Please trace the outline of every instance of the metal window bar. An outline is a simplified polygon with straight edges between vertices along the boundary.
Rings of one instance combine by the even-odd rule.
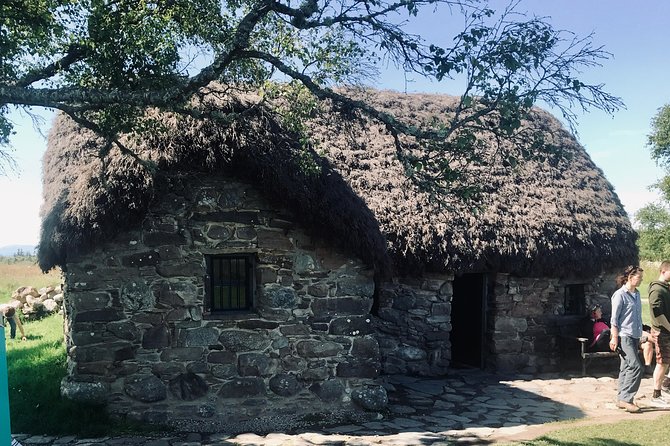
[[[211,262],[212,266],[212,310],[216,311],[239,310],[249,308],[248,300],[250,293],[248,289],[250,285],[249,270],[249,260],[245,257],[214,257]]]

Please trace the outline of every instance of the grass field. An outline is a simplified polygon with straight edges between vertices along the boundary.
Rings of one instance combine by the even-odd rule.
[[[643,308],[642,314],[643,324],[650,325],[650,312],[648,302],[648,292],[649,284],[657,279],[659,275],[660,262],[655,262],[641,261],[640,267],[644,270],[643,281],[639,288]]]
[[[147,430],[135,425],[110,420],[102,408],[75,403],[60,397],[60,383],[66,372],[66,356],[63,332],[63,319],[61,315],[56,314],[40,320],[23,322],[28,341],[6,339],[9,388],[9,397],[12,433],[59,435],[104,436],[112,433],[133,432]],[[8,301],[13,291],[20,286],[28,285],[39,288],[50,285],[58,285],[61,281],[60,271],[53,271],[43,275],[33,259],[0,258],[0,303]]]
[[[11,257],[0,257],[0,303],[6,302],[11,298],[11,294],[18,288],[22,286],[32,286],[38,289],[47,286],[61,284],[61,274],[60,270],[52,270],[47,274],[43,274],[36,262],[36,257],[23,257],[19,258]]]
[[[571,426],[569,422],[563,427],[535,440],[518,443],[513,443],[514,445],[533,446],[664,446],[669,443],[670,435],[670,415],[664,415],[652,420],[618,422],[611,424],[595,424],[579,426]]]

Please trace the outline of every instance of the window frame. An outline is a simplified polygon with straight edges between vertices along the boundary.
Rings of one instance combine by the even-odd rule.
[[[576,315],[583,316],[586,311],[586,284],[582,283],[575,283],[573,284],[566,284],[564,288],[564,299],[563,301],[564,315]]]
[[[255,280],[256,258],[253,253],[222,253],[218,254],[205,254],[205,263],[206,267],[204,305],[203,311],[204,315],[222,315],[244,313],[248,313],[254,310],[256,306],[255,289]],[[216,276],[214,270],[217,260],[222,261],[243,260],[245,275],[243,284],[247,295],[246,305],[232,308],[214,308],[214,292]]]

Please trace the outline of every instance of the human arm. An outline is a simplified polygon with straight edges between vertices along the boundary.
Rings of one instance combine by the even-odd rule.
[[[649,292],[649,302],[652,324],[657,327],[663,327],[670,333],[670,322],[668,319],[668,313],[670,310],[667,306],[668,304],[667,299],[663,298],[662,294],[665,290],[656,284],[651,284]]]
[[[616,351],[619,344],[619,319],[621,311],[622,299],[620,293],[616,292],[612,297],[612,312],[610,320],[610,339],[609,346],[612,351]]]
[[[15,313],[13,317],[17,327],[19,330],[21,334],[21,338],[22,340],[26,340],[25,332],[19,317],[17,313]]]

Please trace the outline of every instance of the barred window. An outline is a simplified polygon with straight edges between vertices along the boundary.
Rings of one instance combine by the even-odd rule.
[[[207,274],[206,293],[206,312],[217,313],[231,311],[250,310],[253,306],[253,282],[254,260],[253,255],[211,255],[206,257]]]
[[[564,303],[565,315],[584,315],[586,310],[585,307],[585,288],[584,284],[574,284],[565,286]]]

